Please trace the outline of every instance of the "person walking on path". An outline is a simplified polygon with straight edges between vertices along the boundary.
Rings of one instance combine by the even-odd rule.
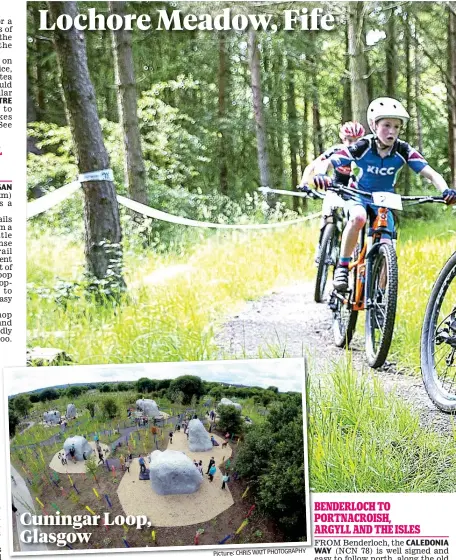
[[[209,474],[209,472],[212,466],[215,465],[215,461],[214,457],[211,457],[206,474]]]
[[[173,432],[171,430],[169,433],[169,440],[170,444],[174,443],[172,441],[173,436]]]
[[[128,457],[127,457],[125,461],[125,471],[130,472],[130,461]]]
[[[100,450],[98,453],[99,460],[98,464],[100,464],[100,461],[103,465],[105,463],[102,451]]]
[[[213,464],[209,470],[209,481],[212,482],[215,474],[216,472],[216,468]]]
[[[140,471],[141,473],[145,473],[146,471],[146,467],[144,458],[143,458],[141,454],[139,457]]]
[[[203,463],[201,459],[198,464],[198,469],[201,474],[202,476],[203,474]]]
[[[230,478],[228,474],[224,474],[222,478],[222,484],[221,489],[225,489],[225,486],[228,481],[229,483]]]

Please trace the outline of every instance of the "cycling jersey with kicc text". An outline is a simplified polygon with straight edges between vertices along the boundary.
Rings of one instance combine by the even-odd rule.
[[[351,169],[350,164],[348,165],[342,165],[339,167],[334,169],[334,181],[343,185],[348,186],[350,177]],[[330,159],[334,154],[340,152],[346,146],[343,144],[339,144],[331,147],[321,154],[321,159],[324,160]]]
[[[358,169],[355,173],[357,183],[360,189],[370,192],[393,192],[399,170],[406,164],[416,173],[421,172],[428,164],[424,157],[406,142],[397,139],[393,145],[389,154],[383,157],[380,156],[373,135],[369,135],[361,139],[351,146],[344,146],[333,154],[329,159],[335,169],[342,167],[355,165]]]

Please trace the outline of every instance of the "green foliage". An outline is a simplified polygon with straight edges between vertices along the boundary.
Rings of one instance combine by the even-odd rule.
[[[84,389],[82,386],[74,385],[72,386],[70,386],[66,391],[66,395],[71,398],[72,397],[77,397],[83,393]]]
[[[251,426],[247,432],[235,460],[235,469],[242,476],[248,479],[253,487],[259,510],[276,519],[290,538],[297,539],[304,534],[306,507],[305,499],[304,452],[302,407],[299,395],[272,404],[270,412],[263,424]]]
[[[17,414],[13,409],[9,408],[8,416],[9,424],[9,432],[10,438],[14,437],[16,430],[16,429],[20,422],[20,420]]]
[[[278,394],[278,388],[274,386],[269,386],[267,389],[267,390],[276,394]]]
[[[219,405],[217,409],[219,417],[218,425],[219,425],[222,431],[226,431],[232,434],[240,435],[243,431],[243,421],[241,417],[241,411],[232,405]]]
[[[85,462],[85,463],[86,472],[89,473],[96,481],[96,475],[98,468],[98,464],[94,453],[92,453]]]
[[[205,163],[210,161],[205,154],[204,138],[211,134],[196,120],[178,108],[167,103],[161,99],[169,92],[199,90],[199,84],[190,78],[182,76],[168,82],[156,83],[152,89],[143,92],[138,104],[138,110],[143,141],[143,154],[153,177],[153,187],[163,186],[182,185],[199,175],[196,165],[200,162]]]
[[[105,416],[109,418],[114,418],[118,413],[118,407],[117,403],[115,399],[111,397],[106,397],[108,398],[103,399],[101,403],[101,408]]]
[[[392,391],[385,392],[377,378],[355,371],[350,361],[341,361],[330,374],[311,382],[308,400],[308,418],[310,485],[316,492],[451,492],[456,482],[454,434],[440,435],[432,429],[420,427],[420,416],[411,409],[409,403],[403,401]]]
[[[116,389],[119,391],[128,391],[133,388],[131,384],[124,382],[120,382],[119,384],[118,382]]]
[[[169,395],[175,394],[178,392],[183,392],[182,404],[189,405],[194,395],[198,400],[204,393],[204,388],[202,380],[199,377],[190,375],[185,375],[177,378],[171,381],[168,391]]]
[[[266,406],[274,400],[276,399],[276,393],[277,392],[268,390],[264,393],[261,394],[261,402],[262,402],[264,406]]]
[[[136,383],[136,387],[139,392],[143,392],[148,393],[156,389],[156,382],[150,379],[143,377],[145,378],[140,378]]]
[[[217,401],[219,401],[222,397],[224,393],[224,392],[223,388],[219,386],[216,386],[211,389],[210,393],[214,398]]]
[[[99,390],[102,394],[103,393],[111,392],[111,386],[108,384],[103,384],[99,386]]]
[[[94,418],[95,414],[95,403],[93,402],[88,402],[87,404],[86,402],[86,407],[90,414],[91,418]]]
[[[33,406],[30,399],[27,395],[19,395],[14,398],[14,408],[18,415],[21,417],[27,416],[28,412]]]
[[[58,398],[59,394],[57,390],[52,388],[50,388],[43,390],[39,395],[40,401],[43,402],[54,400]]]
[[[173,389],[175,390],[168,389],[167,393],[169,398],[173,403],[181,406],[183,404],[184,398],[185,397],[183,391],[177,390],[179,389]]]

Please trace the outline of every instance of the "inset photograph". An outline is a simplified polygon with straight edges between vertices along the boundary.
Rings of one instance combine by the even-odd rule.
[[[304,360],[300,359],[170,363],[6,369],[4,377],[9,431],[11,503],[10,550],[12,555],[98,549],[161,548],[239,546],[287,543],[310,544],[306,427],[304,408]]]

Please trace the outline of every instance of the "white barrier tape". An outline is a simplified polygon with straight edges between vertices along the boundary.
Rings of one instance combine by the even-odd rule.
[[[131,200],[120,195],[116,195],[119,203],[136,212],[143,215],[160,220],[172,223],[196,227],[224,229],[268,229],[288,226],[307,221],[321,216],[321,212],[297,219],[284,222],[279,222],[268,224],[247,224],[243,225],[231,224],[220,224],[208,222],[203,222],[172,215],[165,212],[154,209],[140,203]]]
[[[278,189],[274,189],[267,187],[261,187],[258,189],[262,194],[266,195],[270,193],[277,194],[292,196],[303,198],[308,198],[308,194],[301,192],[291,191]]]
[[[129,199],[120,195],[117,195],[118,202],[128,208],[140,214],[156,219],[172,223],[196,227],[224,229],[248,229],[253,230],[278,228],[305,222],[317,218],[321,216],[321,212],[316,213],[300,218],[283,222],[277,222],[269,224],[220,224],[209,222],[203,222],[169,214]],[[75,181],[60,188],[36,200],[32,201],[27,204],[27,220],[50,209],[68,198],[81,187],[81,182]]]
[[[27,203],[27,220],[37,215],[50,209],[54,206],[64,201],[77,191],[81,186],[80,181],[76,181],[59,188],[40,198]]]
[[[78,179],[81,183],[85,182],[96,181],[114,181],[114,175],[112,169],[106,169],[102,170],[83,173],[78,175]]]

